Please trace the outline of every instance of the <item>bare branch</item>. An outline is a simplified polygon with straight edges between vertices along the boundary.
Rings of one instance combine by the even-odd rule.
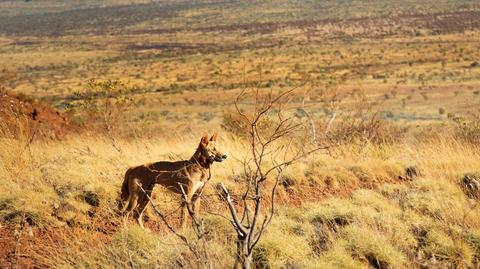
[[[270,205],[270,214],[266,216],[265,217],[260,229],[257,233],[256,237],[253,242],[251,246],[252,250],[258,242],[265,229],[270,223],[274,215],[275,211],[275,198],[276,190],[283,174],[284,169],[281,167],[278,168],[278,173],[273,187],[271,192]]]
[[[248,234],[248,232],[247,227],[246,229],[240,221],[239,221],[237,212],[234,206],[229,193],[225,186],[221,182],[221,186],[224,193],[226,197],[226,199],[231,215],[233,219],[232,224],[237,228],[237,232],[239,231],[244,235]]]
[[[253,110],[251,114],[244,113],[239,107],[240,99],[245,98],[247,94],[246,88],[236,97],[235,104],[238,113],[244,118],[248,128],[247,133],[249,141],[251,159],[241,161],[246,178],[245,187],[240,204],[243,208],[242,218],[239,220],[236,208],[227,189],[221,184],[232,219],[230,221],[238,234],[237,245],[237,258],[236,263],[241,262],[244,268],[249,268],[251,263],[253,250],[275,215],[275,203],[277,188],[285,170],[288,166],[320,150],[327,149],[332,146],[317,146],[315,125],[310,117],[310,123],[313,134],[313,144],[299,146],[293,141],[298,131],[308,130],[305,121],[297,122],[295,117],[282,112],[293,99],[292,93],[299,87],[280,92],[275,96],[272,91],[262,97],[258,87],[252,91],[253,105]],[[266,182],[273,171],[277,171],[274,183],[270,190],[269,204],[264,209],[263,196],[268,185]],[[269,113],[276,107],[276,117],[270,118]],[[281,161],[276,160],[283,154]],[[271,163],[265,160],[271,158]],[[313,150],[308,148],[314,146]],[[263,123],[267,124],[266,129]]]

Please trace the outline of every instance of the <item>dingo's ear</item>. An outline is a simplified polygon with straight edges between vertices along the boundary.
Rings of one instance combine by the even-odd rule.
[[[208,139],[208,134],[204,134],[204,135],[201,139],[201,144],[206,145],[204,146],[208,145],[209,140]]]
[[[211,136],[210,141],[216,141],[218,136],[218,135],[217,131],[216,134],[215,132],[213,136],[212,134],[212,138]]]

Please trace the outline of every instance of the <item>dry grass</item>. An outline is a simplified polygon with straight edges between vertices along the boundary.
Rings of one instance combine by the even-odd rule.
[[[280,189],[278,201],[281,208],[255,254],[255,263],[259,266],[267,264],[274,268],[289,266],[312,268],[327,266],[343,268],[360,268],[368,265],[380,268],[410,268],[422,265],[464,268],[478,266],[479,252],[480,217],[477,200],[469,199],[463,192],[460,184],[463,173],[480,171],[479,147],[451,138],[391,144],[368,144],[361,147],[344,145],[327,154],[318,154],[289,168],[286,175],[290,182]],[[5,136],[7,126],[3,126],[0,174],[0,217],[5,225],[13,225],[24,220],[37,229],[65,228],[53,235],[55,241],[43,241],[35,250],[39,263],[58,268],[98,267],[105,268],[125,267],[132,263],[141,268],[190,266],[187,250],[158,223],[153,214],[149,225],[157,231],[148,233],[133,226],[121,227],[115,205],[124,171],[130,166],[155,160],[188,158],[198,142],[197,136],[146,138],[138,140],[117,139],[114,147],[110,138],[104,136],[74,135],[60,141],[36,141],[29,143],[29,134],[20,132],[15,138]],[[214,166],[212,182],[206,193],[204,209],[210,212],[225,213],[214,188],[218,182],[224,182],[236,194],[241,185],[237,182],[241,164],[236,161],[248,153],[243,141],[225,134],[220,145],[233,157],[223,163]],[[215,266],[222,268],[233,262],[234,234],[228,222],[223,218],[204,212],[206,226],[210,231],[208,244]],[[178,198],[157,187],[156,200],[159,207],[168,212],[177,208]],[[417,166],[421,175],[411,181],[400,180],[408,166]],[[107,235],[94,239],[98,229],[107,231]],[[105,219],[117,224],[111,227]]]

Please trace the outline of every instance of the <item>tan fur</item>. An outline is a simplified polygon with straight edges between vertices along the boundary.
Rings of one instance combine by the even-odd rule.
[[[159,184],[173,192],[181,194],[183,189],[186,194],[188,201],[182,201],[182,207],[181,222],[184,227],[187,212],[186,204],[192,202],[194,209],[198,208],[199,198],[207,182],[210,178],[210,166],[215,161],[220,162],[227,158],[217,147],[217,133],[209,139],[207,135],[203,136],[197,149],[190,159],[174,162],[162,161],[130,168],[126,171],[124,181],[122,185],[119,207],[120,210],[124,210],[125,221],[132,211],[136,211],[136,218],[139,225],[143,227],[142,215],[146,207],[150,201],[146,195],[150,196],[156,183]],[[128,200],[126,208],[124,207]]]

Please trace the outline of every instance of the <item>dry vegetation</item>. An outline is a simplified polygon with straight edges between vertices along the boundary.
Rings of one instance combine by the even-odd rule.
[[[208,267],[229,269],[235,262],[237,234],[225,217],[230,218],[221,184],[227,189],[239,211],[247,179],[245,160],[251,157],[248,122],[239,114],[258,110],[252,99],[240,99],[240,110],[235,110],[235,97],[245,90],[276,94],[295,89],[283,106],[273,108],[257,126],[262,131],[273,130],[279,110],[301,124],[297,134],[274,142],[275,147],[287,142],[292,152],[300,152],[313,145],[330,146],[285,167],[275,190],[275,214],[253,251],[253,268],[480,268],[480,65],[480,7],[476,1],[345,1],[345,5],[332,1],[157,1],[93,1],[54,2],[0,1],[0,207],[0,268],[199,268],[193,252],[169,230],[151,207],[147,209],[146,225],[150,232],[138,228],[133,222],[123,226],[116,204],[124,172],[130,166],[161,160],[189,159],[204,131],[221,131],[220,144],[230,159],[213,167],[211,180],[205,191],[199,217],[203,222],[202,253],[208,257]],[[157,209],[177,228],[179,197],[157,186],[153,198]],[[269,179],[262,194],[266,208],[275,182]],[[198,239],[193,226],[178,231],[193,243]],[[268,158],[266,165],[275,165],[275,159]]]
[[[277,213],[254,254],[254,263],[259,267],[268,265],[274,268],[289,266],[314,268],[323,267],[361,268],[368,266],[386,268],[451,266],[465,268],[478,266],[480,237],[480,212],[478,208],[478,176],[472,175],[473,183],[464,178],[465,174],[480,171],[479,146],[455,138],[443,132],[429,139],[404,141],[392,144],[341,145],[329,154],[314,155],[288,168],[277,191]],[[146,225],[154,232],[145,232],[132,224],[123,228],[115,208],[123,173],[129,166],[153,160],[187,158],[198,141],[198,136],[188,135],[135,140],[117,139],[114,146],[108,136],[75,136],[59,141],[36,141],[30,144],[28,135],[24,134],[13,138],[3,133],[1,152],[3,182],[0,192],[0,205],[4,228],[2,239],[11,253],[5,253],[6,265],[26,258],[42,266],[63,267],[127,267],[131,259],[136,267],[156,267],[189,266],[188,249],[163,226],[161,221],[151,212]],[[220,268],[229,267],[234,261],[234,231],[227,220],[215,214],[227,214],[216,185],[223,181],[234,196],[242,193],[241,163],[231,160],[215,167],[214,174],[204,198],[202,213],[208,233],[208,246],[213,264]],[[155,201],[160,210],[168,213],[174,222],[179,198],[157,187]],[[248,155],[248,147],[239,139],[225,133],[221,142],[233,159]],[[405,171],[410,166],[416,166],[420,175],[408,178]],[[10,233],[18,233],[19,246],[9,237]]]

